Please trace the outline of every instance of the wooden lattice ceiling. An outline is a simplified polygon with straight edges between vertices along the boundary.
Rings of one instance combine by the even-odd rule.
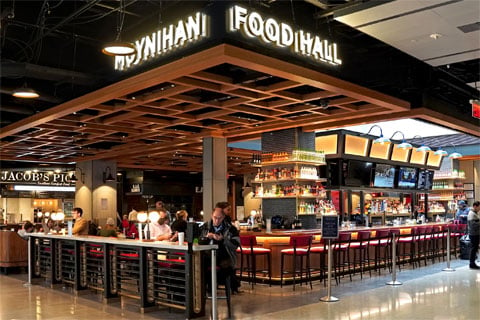
[[[44,162],[74,162],[102,159],[116,160],[119,167],[132,168],[148,168],[202,171],[202,138],[209,136],[225,137],[231,142],[260,138],[260,133],[299,126],[307,130],[334,128],[339,125],[362,123],[367,119],[395,117],[395,114],[407,114],[410,108],[406,102],[338,79],[313,70],[229,45],[220,45],[213,48],[185,57],[59,105],[3,128],[0,136],[1,160],[14,160]],[[229,172],[243,172],[251,157],[252,151],[229,148]]]

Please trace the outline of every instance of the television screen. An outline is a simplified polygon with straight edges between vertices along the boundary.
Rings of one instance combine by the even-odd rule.
[[[416,188],[417,178],[417,168],[401,167],[399,168],[398,177],[398,187],[401,188],[412,189]]]
[[[390,165],[382,164],[376,164],[375,170],[374,181],[374,187],[393,188],[395,179],[395,167]]]
[[[369,162],[351,160],[348,162],[347,173],[344,181],[346,186],[370,186],[371,180],[372,167],[372,163]]]
[[[430,170],[422,170],[419,172],[418,179],[418,189],[421,190],[431,190],[433,185],[433,183],[434,171]]]

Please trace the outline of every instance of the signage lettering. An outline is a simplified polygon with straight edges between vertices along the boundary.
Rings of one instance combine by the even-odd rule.
[[[248,37],[261,39],[263,42],[281,47],[289,47],[295,53],[312,58],[315,60],[330,63],[336,65],[341,65],[342,61],[338,56],[337,45],[310,33],[302,30],[295,31],[291,26],[283,22],[279,22],[272,18],[265,19],[258,13],[254,11],[249,12],[248,9],[236,5],[228,10],[228,18],[229,30],[233,32],[239,30]]]
[[[207,16],[199,12],[188,17],[184,20],[180,20],[175,24],[171,24],[150,34],[146,35],[140,39],[135,41],[135,45],[137,52],[135,55],[125,56],[115,56],[115,70],[126,70],[140,63],[156,57],[175,49],[175,48],[182,47],[190,43],[198,40],[207,36]]]
[[[74,185],[74,182],[70,181],[70,175],[67,173],[55,173],[41,172],[19,171],[2,171],[0,175],[0,183],[22,183],[44,185]]]

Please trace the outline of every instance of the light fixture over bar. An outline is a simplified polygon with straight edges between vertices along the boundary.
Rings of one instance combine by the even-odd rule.
[[[402,142],[396,146],[396,148],[403,149],[412,149],[412,145],[409,143],[405,141],[405,137],[403,133],[404,132],[399,131],[395,131],[390,138],[390,140],[398,133],[402,135]]]
[[[384,137],[383,132],[380,126],[376,125],[373,125],[369,130],[367,133],[368,136],[372,130],[372,129],[376,127],[377,128],[380,130],[380,134],[379,138],[377,138],[372,142],[375,143],[384,144],[392,142],[388,138]]]

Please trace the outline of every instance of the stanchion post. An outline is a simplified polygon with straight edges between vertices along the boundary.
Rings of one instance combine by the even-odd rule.
[[[392,280],[386,283],[388,285],[402,285],[402,282],[396,280],[396,255],[397,257],[396,250],[397,242],[395,233],[392,233]]]
[[[335,302],[340,300],[337,297],[331,296],[331,290],[332,260],[332,251],[331,239],[328,239],[328,257],[327,266],[328,264],[327,271],[328,274],[327,279],[327,296],[320,298],[320,301],[327,302]]]
[[[212,320],[217,320],[218,317],[217,312],[217,283],[216,262],[216,250],[212,248],[211,253],[211,276],[212,296]]]
[[[450,248],[451,232],[450,227],[448,227],[447,232],[447,267],[443,269],[442,270],[442,271],[451,272],[455,271],[455,269],[450,267],[451,258],[450,255]]]

